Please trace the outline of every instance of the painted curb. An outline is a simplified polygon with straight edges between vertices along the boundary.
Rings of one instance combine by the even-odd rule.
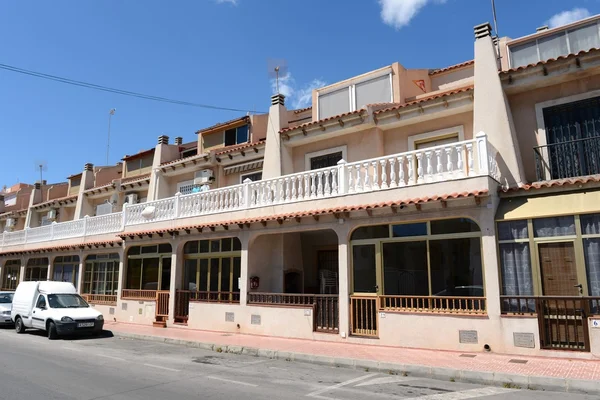
[[[502,372],[474,371],[440,367],[432,367],[421,365],[381,362],[374,360],[339,358],[311,354],[246,347],[235,345],[225,345],[147,335],[118,332],[113,332],[114,337],[150,341],[184,346],[225,353],[240,354],[278,360],[308,363],[333,367],[339,367],[355,369],[363,369],[367,371],[426,378],[439,380],[478,384],[527,390],[541,390],[582,394],[600,394],[600,385],[597,381],[512,374]]]

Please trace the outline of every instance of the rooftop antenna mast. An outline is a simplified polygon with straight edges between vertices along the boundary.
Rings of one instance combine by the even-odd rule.
[[[499,37],[497,25],[497,19],[496,14],[495,1],[491,0],[492,10],[493,14],[494,28],[496,44],[498,58],[501,58],[499,44]]]
[[[111,119],[114,114],[115,114],[116,108],[113,108],[109,110],[108,127],[107,147],[106,160],[106,164],[108,167],[109,163],[109,155],[110,141],[111,123]]]
[[[47,163],[45,160],[36,160],[34,166],[35,164],[35,168],[36,172],[39,172],[40,176],[40,185],[44,184],[43,183],[43,172],[46,172],[48,168]]]
[[[285,78],[287,75],[287,64],[285,60],[281,59],[268,59],[268,73],[271,80],[274,80],[275,87],[274,87],[276,94],[280,94],[280,86],[279,84],[280,78]]]

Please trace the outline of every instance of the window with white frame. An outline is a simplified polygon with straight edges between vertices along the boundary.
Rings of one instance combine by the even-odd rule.
[[[246,174],[240,176],[240,182],[243,183],[246,179],[250,179],[253,183],[254,182],[262,180],[262,171],[256,171],[258,172],[254,172]]]
[[[360,109],[369,104],[378,103],[388,103],[393,102],[392,79],[391,70],[389,70],[375,77],[371,76],[360,81],[354,82],[344,87],[330,90],[326,90],[318,93],[318,119],[322,119]]]
[[[509,47],[511,64],[512,68],[523,66],[570,54],[575,54],[581,51],[587,51],[592,48],[600,48],[600,26],[596,20],[595,22],[582,26],[561,30],[553,34],[536,38],[521,44],[517,44]]]
[[[464,127],[462,126],[457,126],[410,136],[408,137],[409,145],[409,150],[417,150],[454,143],[464,140]]]
[[[310,153],[306,153],[305,158],[305,170],[312,170],[329,167],[336,166],[339,161],[346,158],[347,146],[340,146],[338,147],[332,148]]]

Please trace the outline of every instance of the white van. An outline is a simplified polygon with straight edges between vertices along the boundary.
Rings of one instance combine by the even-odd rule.
[[[24,333],[27,328],[46,330],[49,339],[54,339],[59,335],[64,335],[86,333],[98,333],[102,332],[104,322],[102,314],[89,306],[87,302],[79,296],[73,284],[66,282],[43,281],[45,282],[23,282],[18,285],[14,294],[11,313],[11,318],[15,323],[16,333]]]

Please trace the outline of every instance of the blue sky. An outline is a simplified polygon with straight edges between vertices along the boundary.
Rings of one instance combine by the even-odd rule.
[[[272,86],[267,69],[269,59],[286,59],[289,76],[284,81],[289,105],[303,106],[312,86],[335,82],[398,61],[408,68],[438,68],[473,59],[473,25],[492,20],[490,0],[278,0],[94,1],[20,1],[0,1],[0,63],[45,73],[141,93],[218,106],[261,111],[268,109]],[[49,166],[43,177],[50,182],[64,181],[67,176],[81,171],[86,161],[102,166],[106,161],[108,112],[112,108],[118,109],[112,120],[110,164],[114,164],[124,156],[154,146],[159,135],[182,136],[186,142],[196,139],[195,130],[244,114],[239,112],[219,111],[162,103],[81,88],[0,70],[0,186],[40,179],[34,165],[41,159]],[[496,0],[500,36],[517,37],[534,32],[535,28],[549,22],[561,24],[575,17],[600,13],[600,0]]]

